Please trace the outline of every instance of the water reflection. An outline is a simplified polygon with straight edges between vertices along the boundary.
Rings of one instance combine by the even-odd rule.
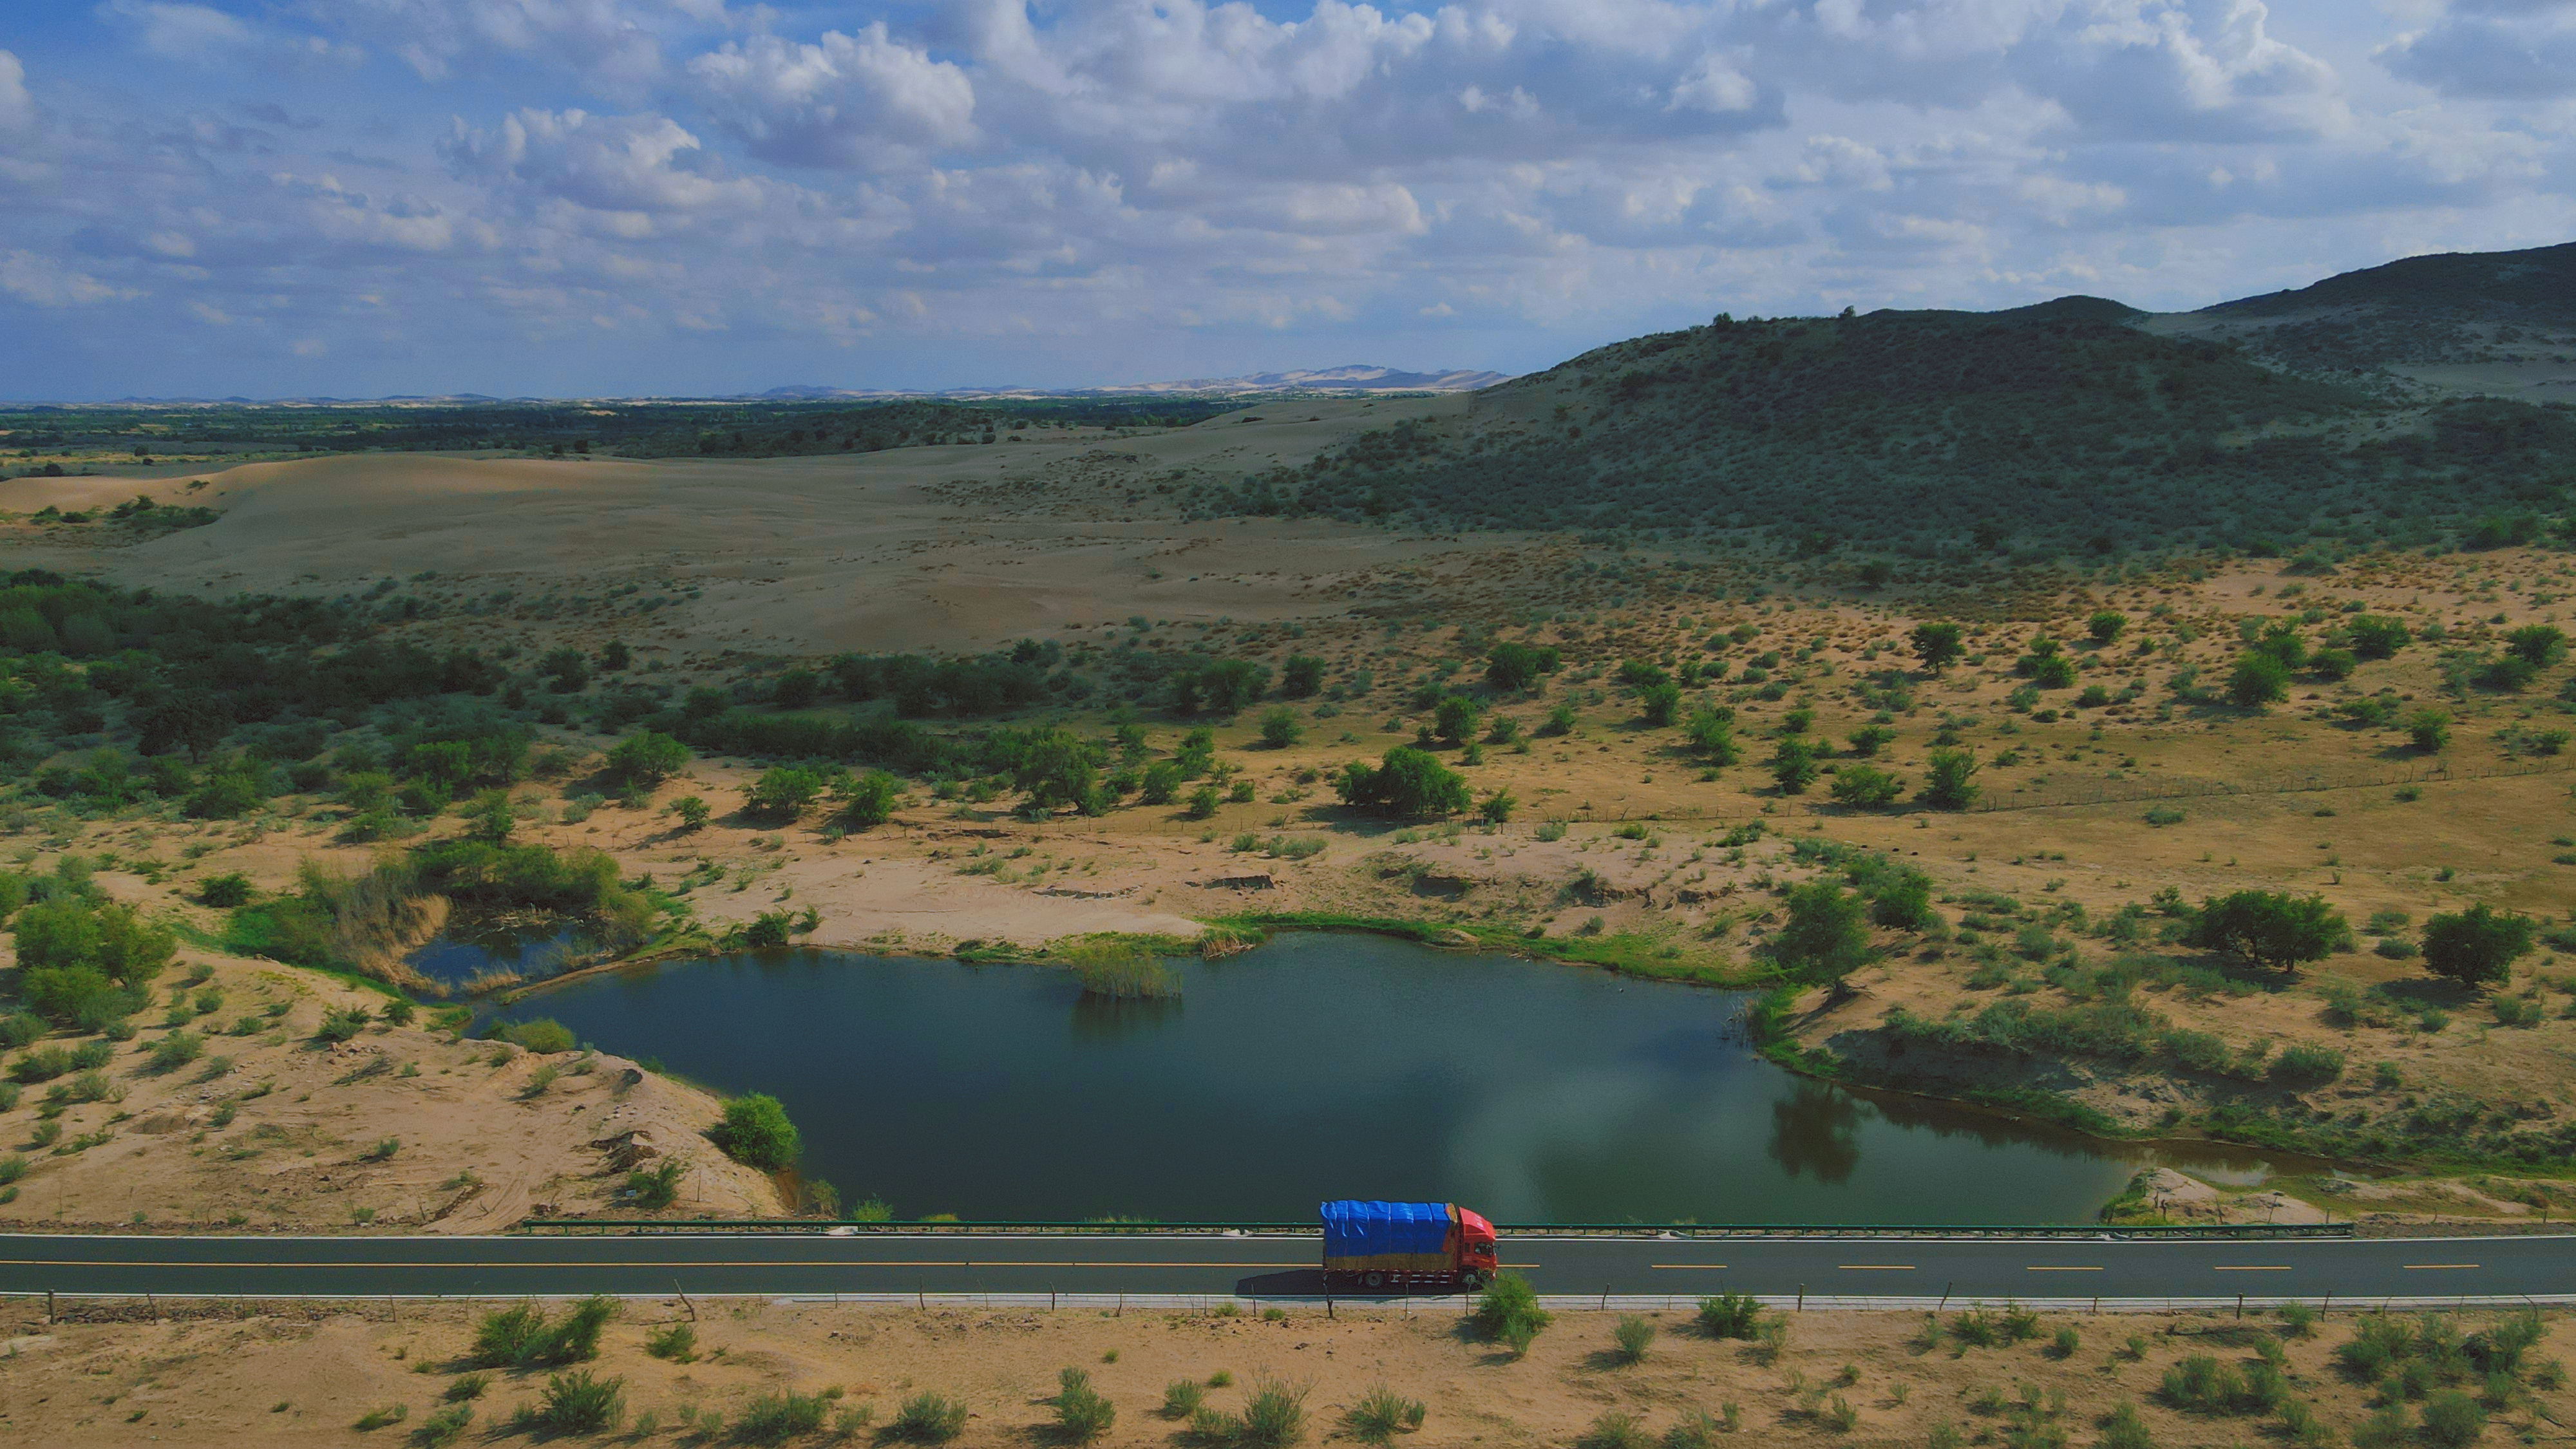
[[[1857,1100],[1825,1083],[1798,1081],[1788,1099],[1771,1105],[1772,1132],[1766,1151],[1792,1178],[1806,1173],[1826,1184],[1847,1182],[1860,1163],[1859,1131],[1864,1107]]]
[[[1322,1197],[1375,1196],[1463,1201],[1506,1221],[1990,1222],[2083,1220],[2127,1182],[2143,1152],[1894,1095],[1856,1094],[1782,1073],[1732,1035],[1741,997],[1508,958],[1453,955],[1374,937],[1298,935],[1218,964],[1179,960],[1179,999],[1083,1002],[1061,972],[795,950],[672,964],[568,983],[520,1009],[561,1019],[583,1039],[728,1090],[774,1092],[803,1129],[809,1173],[910,1215],[1059,1219],[1121,1214],[1176,1220],[1302,1220]]]
[[[1071,1034],[1077,1042],[1112,1043],[1161,1030],[1177,1023],[1184,1005],[1180,998],[1109,998],[1086,993],[1077,995],[1070,1009]]]

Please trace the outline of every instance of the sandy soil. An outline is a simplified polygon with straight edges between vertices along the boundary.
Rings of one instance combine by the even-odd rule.
[[[576,1052],[541,1054],[379,1020],[349,1041],[327,1044],[314,1036],[326,1012],[356,1006],[380,1012],[387,998],[318,973],[184,949],[156,994],[194,1001],[211,990],[221,1003],[182,1027],[148,1026],[104,1068],[111,1095],[62,1109],[57,1143],[36,1143],[39,1099],[52,1083],[28,1087],[19,1110],[0,1116],[0,1152],[26,1153],[34,1165],[0,1211],[0,1227],[120,1226],[471,1233],[504,1230],[529,1215],[602,1211],[630,1168],[674,1156],[690,1164],[675,1211],[750,1217],[780,1210],[771,1180],[724,1158],[703,1136],[720,1112],[714,1097],[611,1056]],[[204,1056],[167,1072],[153,1070],[147,1053],[176,1029],[204,1036]]]
[[[1919,1315],[1791,1313],[1786,1344],[1773,1361],[1750,1345],[1701,1337],[1680,1311],[1647,1315],[1659,1330],[1641,1363],[1623,1363],[1611,1350],[1616,1314],[1563,1313],[1520,1361],[1462,1334],[1452,1314],[1292,1310],[1277,1321],[1170,1313],[921,1311],[731,1300],[695,1304],[696,1359],[681,1364],[647,1356],[644,1335],[692,1316],[678,1303],[630,1302],[607,1331],[595,1373],[623,1381],[628,1443],[715,1443],[708,1416],[732,1420],[759,1393],[834,1393],[826,1408],[880,1426],[915,1392],[953,1394],[970,1410],[961,1446],[1048,1443],[1058,1370],[1081,1367],[1117,1410],[1106,1445],[1189,1444],[1186,1421],[1161,1414],[1166,1384],[1230,1375],[1231,1386],[1203,1390],[1209,1406],[1232,1411],[1265,1378],[1303,1391],[1305,1444],[1354,1442],[1342,1414],[1379,1385],[1424,1406],[1421,1428],[1396,1436],[1407,1444],[1535,1446],[1573,1443],[1606,1414],[1633,1414],[1652,1439],[1690,1413],[1732,1414],[1740,1443],[1922,1444],[1944,1422],[1978,1442],[1999,1442],[2026,1388],[2037,1419],[2088,1444],[2114,1407],[2132,1405],[2158,1445],[2224,1445],[2279,1432],[2268,1416],[2183,1414],[2157,1396],[2164,1373],[2189,1354],[2242,1370],[2266,1343],[2280,1346],[2291,1390],[2340,1441],[2367,1417],[2369,1391],[2332,1367],[2331,1349],[2351,1335],[2352,1315],[2336,1313],[2303,1338],[2261,1315],[2043,1315],[2036,1341],[1976,1349],[1925,1332]],[[256,1305],[124,1322],[41,1322],[41,1305],[14,1304],[0,1335],[0,1429],[17,1442],[91,1446],[163,1443],[349,1444],[361,1416],[402,1406],[406,1417],[373,1437],[392,1442],[423,1425],[462,1376],[474,1311],[463,1305]],[[544,1372],[491,1373],[465,1442],[482,1442],[542,1388]],[[2561,1388],[2540,1390],[2494,1416],[2488,1441],[2556,1431],[2572,1405]],[[2565,1357],[2576,1337],[2562,1318],[2534,1356]],[[1856,1414],[1848,1432],[1826,1421],[1838,1398]],[[2076,1335],[2071,1353],[2050,1346],[2061,1327]],[[2464,1314],[2464,1333],[2488,1316]]]

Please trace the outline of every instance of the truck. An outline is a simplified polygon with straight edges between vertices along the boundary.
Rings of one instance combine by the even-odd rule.
[[[1327,1287],[1477,1289],[1490,1282],[1498,1267],[1496,1231],[1489,1219],[1454,1204],[1363,1200],[1338,1200],[1321,1203],[1324,1277]]]

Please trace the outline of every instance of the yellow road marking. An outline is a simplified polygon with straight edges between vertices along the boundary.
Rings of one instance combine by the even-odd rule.
[[[2470,1263],[2427,1263],[2423,1264],[2407,1264],[2402,1266],[2408,1270],[2465,1270],[2478,1268],[2480,1264]]]
[[[2214,1265],[2213,1271],[2291,1271],[2291,1265]]]
[[[1840,1271],[1916,1271],[1915,1265],[1890,1265],[1846,1264],[1837,1266]]]
[[[2105,1271],[2100,1265],[2081,1266],[2069,1265],[2028,1265],[2025,1271],[2061,1272]]]
[[[160,1260],[121,1262],[113,1260],[0,1260],[0,1267],[178,1268],[339,1269],[514,1269],[649,1268],[667,1269],[793,1267],[902,1268],[1044,1267],[1049,1268],[1256,1268],[1283,1269],[1316,1267],[1312,1260],[1281,1263],[1225,1262],[1141,1262],[1006,1260],[873,1260],[863,1259],[765,1260],[682,1260],[527,1262],[387,1261],[259,1262]],[[1505,1266],[1534,1267],[1538,1264],[1518,1264]]]

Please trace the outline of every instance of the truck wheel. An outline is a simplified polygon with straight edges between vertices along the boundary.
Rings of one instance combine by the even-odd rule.
[[[1378,1272],[1370,1272],[1365,1275],[1364,1281],[1367,1287],[1372,1289],[1382,1287],[1385,1282],[1385,1274]]]

